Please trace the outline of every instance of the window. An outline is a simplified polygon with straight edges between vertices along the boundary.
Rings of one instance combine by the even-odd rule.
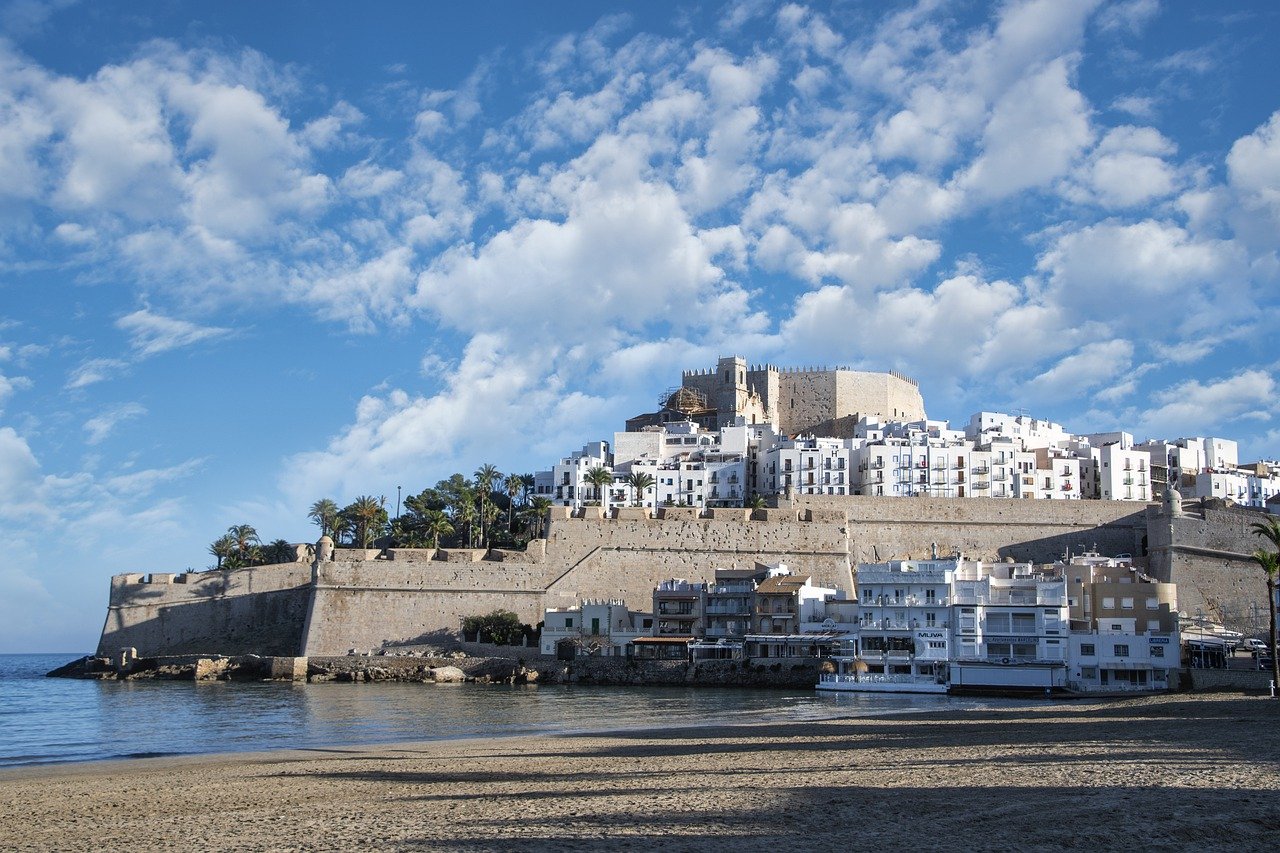
[[[1080,648],[1080,653],[1082,657],[1093,657],[1096,653],[1094,644],[1082,644]]]
[[[1105,609],[1115,609],[1115,597],[1104,597],[1102,600],[1102,607]]]
[[[1126,644],[1115,644],[1114,649],[1114,653],[1116,657],[1125,657],[1129,656],[1129,646]]]
[[[566,618],[565,625],[566,629],[573,628],[574,624],[573,618]]]
[[[1151,610],[1159,610],[1159,605],[1157,597],[1148,597],[1146,600],[1146,609]]]
[[[1147,630],[1153,632],[1159,632],[1161,627],[1159,620],[1147,620]]]
[[[1134,599],[1131,597],[1126,597],[1121,599],[1121,608],[1127,610],[1132,610],[1134,607]]]

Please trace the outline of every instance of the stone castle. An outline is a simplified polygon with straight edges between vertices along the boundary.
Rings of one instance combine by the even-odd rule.
[[[884,420],[916,421],[925,419],[925,406],[916,381],[899,374],[833,369],[781,369],[772,365],[749,366],[741,356],[722,357],[714,369],[684,371],[680,388],[664,395],[662,410],[627,420],[627,431],[672,420],[692,419],[710,431],[734,424],[739,417],[747,424],[768,424],[783,435],[825,434],[833,423],[847,418],[874,417]]]
[[[574,513],[554,507],[546,535],[523,550],[336,550],[315,561],[185,574],[125,574],[114,576],[99,654],[131,646],[144,656],[190,653],[288,655],[326,655],[432,642],[457,634],[463,618],[507,608],[528,624],[538,624],[546,607],[572,605],[586,598],[619,599],[644,605],[659,582],[675,576],[698,582],[712,579],[716,568],[784,562],[821,585],[855,589],[857,563],[959,552],[977,558],[1046,561],[1095,547],[1105,554],[1131,554],[1159,580],[1179,584],[1179,609],[1242,627],[1259,609],[1266,614],[1264,575],[1248,559],[1257,542],[1248,527],[1259,513],[1210,500],[1184,507],[1169,499],[1163,506],[1114,501],[1060,502],[975,499],[801,496],[762,510],[671,508],[664,509],[618,508],[606,519],[597,507]]]

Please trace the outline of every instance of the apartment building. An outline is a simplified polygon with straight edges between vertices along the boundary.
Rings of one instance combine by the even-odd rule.
[[[1051,690],[1066,686],[1070,627],[1065,575],[1054,567],[1037,567],[1025,562],[985,565],[980,562],[962,562],[952,576],[951,622],[953,626],[950,680],[953,689]]]
[[[637,638],[650,635],[654,626],[653,614],[629,610],[624,600],[583,600],[579,605],[565,608],[549,608],[544,613],[540,644],[540,653],[547,656],[570,657],[582,655],[612,657],[631,656],[634,652],[634,643]]]
[[[1123,560],[1091,553],[1075,557],[1062,568],[1068,582],[1071,629],[1069,686],[1082,692],[1105,692],[1127,690],[1162,690],[1177,687],[1177,675],[1181,665],[1176,586],[1154,580]]]

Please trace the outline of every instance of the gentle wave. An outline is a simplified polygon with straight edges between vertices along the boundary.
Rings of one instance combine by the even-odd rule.
[[[451,687],[401,683],[345,684],[130,682],[47,679],[44,674],[78,655],[0,655],[0,767],[96,760],[278,749],[303,749],[478,737],[512,737],[694,726],[846,719],[882,713],[976,708],[1027,704],[1016,700],[873,694],[820,695],[815,692],[726,688],[464,685]]]

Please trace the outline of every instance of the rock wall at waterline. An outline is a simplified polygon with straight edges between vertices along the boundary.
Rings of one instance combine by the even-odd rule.
[[[1167,508],[1122,502],[839,497],[803,497],[766,510],[714,509],[704,513],[684,508],[660,510],[656,519],[639,509],[620,509],[603,519],[598,509],[574,518],[563,508],[553,509],[547,536],[521,551],[421,550],[336,550],[330,560],[178,575],[133,573],[115,576],[99,650],[103,655],[128,645],[143,655],[202,653],[282,655],[336,655],[394,645],[428,644],[456,634],[464,617],[507,608],[529,624],[538,624],[546,607],[571,605],[584,598],[625,599],[633,608],[648,609],[653,587],[664,579],[711,580],[715,568],[783,562],[821,585],[852,590],[856,562],[963,552],[970,557],[1046,561],[1095,546],[1103,553],[1145,555],[1149,545],[1156,576],[1185,586],[1181,594],[1211,616],[1242,614],[1259,602],[1265,615],[1265,586],[1246,561],[1256,543],[1247,531],[1252,511],[1207,506],[1171,517]]]

